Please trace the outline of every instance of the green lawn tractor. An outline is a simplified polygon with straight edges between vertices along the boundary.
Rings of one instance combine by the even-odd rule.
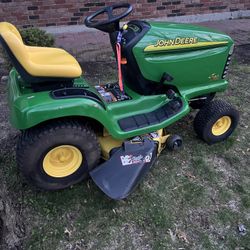
[[[106,83],[95,86],[87,83],[82,76],[82,71],[78,63],[72,56],[62,49],[26,46],[17,30],[12,24],[5,22],[0,23],[0,40],[14,67],[9,73],[8,94],[11,124],[21,132],[17,147],[17,166],[30,183],[47,190],[56,190],[68,187],[90,176],[100,189],[112,199],[123,199],[129,195],[149,170],[157,157],[165,147],[171,150],[179,148],[183,142],[180,136],[168,134],[166,128],[188,114],[192,108],[199,109],[194,121],[194,128],[199,138],[210,144],[225,140],[236,128],[239,118],[238,112],[226,102],[213,99],[216,93],[223,91],[229,86],[226,77],[234,46],[232,39],[228,36],[219,32],[197,26],[164,22],[129,21],[121,27],[119,21],[131,13],[132,5],[125,3],[103,8],[85,19],[86,27],[98,29],[109,34],[111,44],[117,60],[118,70],[118,81],[114,83]]]

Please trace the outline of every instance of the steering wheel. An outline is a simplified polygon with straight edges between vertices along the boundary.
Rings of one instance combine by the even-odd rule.
[[[128,3],[119,3],[121,4],[117,4],[110,6],[105,7],[97,11],[85,19],[85,24],[87,27],[94,28],[101,30],[105,32],[111,33],[117,30],[119,30],[119,20],[129,15],[133,9],[131,5]],[[96,21],[95,19],[102,14],[106,14],[108,18],[107,20],[102,20],[98,21],[98,18]],[[117,15],[113,14],[113,11],[117,9],[126,9],[122,13]]]

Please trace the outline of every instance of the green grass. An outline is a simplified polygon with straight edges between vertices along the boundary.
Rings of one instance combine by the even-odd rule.
[[[191,249],[249,249],[250,235],[250,222],[249,218],[250,206],[249,137],[250,98],[249,85],[250,79],[249,72],[250,66],[234,64],[234,67],[230,75],[231,82],[229,90],[217,96],[230,102],[240,110],[241,120],[236,132],[226,141],[215,145],[209,146],[198,139],[193,131],[191,119],[195,112],[169,128],[170,133],[180,134],[184,140],[184,146],[182,150],[177,152],[164,151],[152,170],[132,195],[126,200],[117,202],[110,200],[101,193],[91,180],[79,184],[71,188],[57,192],[42,192],[26,184],[16,168],[14,157],[15,134],[10,134],[6,147],[1,149],[0,166],[5,175],[11,199],[20,210],[20,214],[26,227],[25,239],[23,239],[24,249],[176,249],[180,248]],[[240,236],[237,231],[237,227],[240,222],[248,228],[246,236]]]

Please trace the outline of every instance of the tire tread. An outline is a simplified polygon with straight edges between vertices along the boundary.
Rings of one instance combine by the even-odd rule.
[[[210,144],[217,142],[209,139],[208,138],[207,134],[208,136],[207,125],[212,122],[210,121],[217,118],[218,118],[224,114],[230,114],[231,118],[234,118],[233,131],[236,126],[237,126],[239,118],[239,115],[237,110],[225,101],[218,99],[217,99],[210,102],[199,111],[196,116],[194,120],[194,129],[198,136],[200,138]]]
[[[26,162],[26,156],[29,152],[30,148],[34,146],[41,138],[51,136],[58,130],[67,128],[68,129],[77,130],[81,133],[85,134],[94,145],[95,153],[97,157],[95,157],[99,160],[101,153],[100,144],[99,146],[98,140],[93,130],[86,125],[74,120],[56,120],[51,122],[22,131],[17,144],[16,153],[16,157],[17,165],[20,171],[31,184],[36,184],[30,177],[30,175],[25,166]],[[99,162],[97,161],[92,165],[95,165]],[[85,175],[82,179],[84,179]],[[92,167],[94,166],[89,166]]]

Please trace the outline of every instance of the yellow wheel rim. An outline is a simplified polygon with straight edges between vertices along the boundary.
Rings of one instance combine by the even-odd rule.
[[[228,116],[224,116],[222,117],[216,121],[212,127],[212,134],[216,136],[219,136],[227,132],[231,125],[232,121],[230,117]]]
[[[43,167],[44,171],[50,176],[53,177],[60,178],[68,176],[72,174],[79,169],[83,160],[83,158],[82,154],[79,149],[73,146],[67,145],[63,145],[54,148],[48,152],[44,158],[43,163]]]

